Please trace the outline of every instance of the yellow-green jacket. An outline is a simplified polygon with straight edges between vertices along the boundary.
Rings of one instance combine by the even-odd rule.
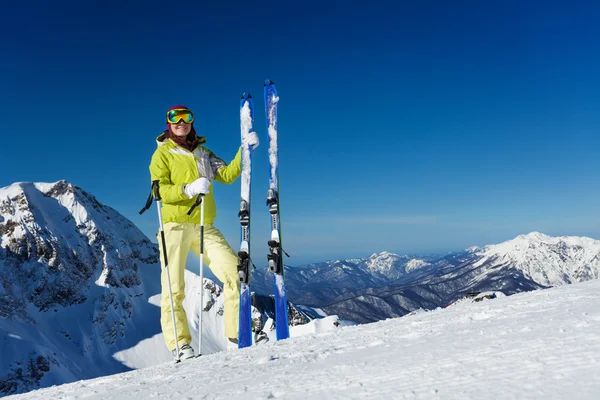
[[[200,207],[196,207],[191,215],[186,214],[195,202],[196,198],[189,199],[183,189],[185,184],[189,184],[202,176],[211,181],[215,180],[219,182],[229,184],[235,181],[241,175],[241,147],[229,165],[203,146],[204,138],[200,138],[202,143],[192,152],[178,145],[170,139],[166,139],[163,133],[156,139],[158,146],[154,153],[149,167],[152,181],[158,180],[161,199],[163,204],[162,213],[163,223],[176,222],[200,223]],[[204,203],[204,220],[205,224],[213,224],[216,217],[216,207],[211,183],[210,193],[205,196]]]

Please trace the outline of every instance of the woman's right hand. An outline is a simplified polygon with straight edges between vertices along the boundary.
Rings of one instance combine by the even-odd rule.
[[[192,198],[199,194],[204,195],[209,194],[209,187],[211,182],[207,178],[201,177],[196,180],[190,184],[186,185],[184,189],[186,195],[190,198]]]

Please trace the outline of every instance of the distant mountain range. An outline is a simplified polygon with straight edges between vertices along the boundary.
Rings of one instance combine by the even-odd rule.
[[[445,255],[411,256],[388,253],[374,254],[366,258],[330,261],[286,269],[286,289],[290,302],[322,308],[327,314],[337,314],[342,318],[361,323],[402,316],[418,308],[431,309],[445,306],[462,297],[469,291],[501,291],[508,295],[519,292],[594,279],[600,277],[600,241],[584,237],[551,237],[535,231],[500,244],[487,246],[483,248],[473,247],[461,252]],[[269,293],[271,282],[270,273],[265,270],[256,270],[252,286],[255,291]]]

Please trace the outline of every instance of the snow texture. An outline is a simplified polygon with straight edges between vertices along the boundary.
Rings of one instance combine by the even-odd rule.
[[[250,107],[250,102],[246,101],[240,110],[241,137],[242,143],[242,164],[241,187],[241,199],[245,201],[249,204],[250,202],[250,190],[251,168],[251,151],[250,147],[247,143],[248,137],[253,128],[253,122],[252,111]]]
[[[280,297],[285,298],[285,288],[283,276],[279,274],[274,274],[274,281],[278,292]]]
[[[431,264],[423,260],[417,259],[411,259],[406,265],[406,271],[407,273],[427,266]]]
[[[600,399],[600,319],[600,280],[587,282],[531,292],[476,303],[464,302],[452,307],[364,325],[334,329],[330,326],[311,334],[240,350],[212,354],[178,364],[169,363],[125,373],[44,389],[9,398],[34,400],[59,399],[126,399],[133,398],[156,399],[261,399],[274,398],[297,399],[317,398],[338,399],[522,399]],[[319,322],[328,325],[328,319]]]
[[[267,111],[269,116],[268,119],[269,127],[268,125],[269,145],[269,159],[271,171],[270,172],[270,188],[277,190],[278,188],[278,149],[277,112],[277,104],[279,101],[279,97],[273,94],[269,103],[270,106]]]

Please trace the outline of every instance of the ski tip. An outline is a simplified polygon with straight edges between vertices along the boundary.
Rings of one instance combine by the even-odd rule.
[[[242,101],[243,99],[247,99],[252,98],[251,94],[247,93],[244,92],[241,97]]]
[[[268,79],[266,81],[265,79],[264,86],[274,85],[273,84],[275,83],[272,80]]]

